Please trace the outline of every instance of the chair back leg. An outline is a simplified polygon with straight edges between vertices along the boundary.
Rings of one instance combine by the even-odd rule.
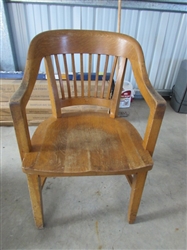
[[[134,175],[132,182],[131,191],[130,199],[128,211],[128,221],[130,224],[134,223],[137,214],[141,199],[145,182],[146,180],[147,172],[141,172],[143,173],[138,173]]]

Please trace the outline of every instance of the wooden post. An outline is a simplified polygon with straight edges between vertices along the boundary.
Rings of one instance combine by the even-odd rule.
[[[118,0],[118,12],[117,27],[117,32],[120,33],[121,25],[121,0]],[[116,70],[116,75],[118,75],[120,61],[118,59]]]
[[[120,33],[121,23],[121,0],[118,0],[118,14],[117,27],[117,32]]]

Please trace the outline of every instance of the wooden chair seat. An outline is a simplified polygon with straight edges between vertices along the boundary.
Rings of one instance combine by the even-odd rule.
[[[65,114],[60,118],[56,119],[52,117],[39,125],[32,139],[32,148],[31,152],[27,153],[23,161],[23,170],[25,173],[38,174],[44,176],[50,175],[55,176],[89,175],[132,174],[142,171],[147,171],[151,169],[153,164],[151,156],[142,146],[142,139],[134,127],[127,121],[123,118],[118,118],[114,119],[109,117],[108,114],[96,113],[75,113],[71,114]]]

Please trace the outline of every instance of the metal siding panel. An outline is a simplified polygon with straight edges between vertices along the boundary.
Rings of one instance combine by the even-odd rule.
[[[48,12],[48,6],[46,5],[42,5],[38,7],[40,8],[40,13],[41,25],[42,31],[47,31],[49,28]]]
[[[0,52],[0,70],[3,71],[8,71],[15,70],[16,66],[16,62],[14,61],[14,57],[12,51],[11,45],[11,41],[9,39],[9,27],[8,23],[6,19],[6,10],[7,9],[3,8],[7,6],[4,6],[3,2],[0,2],[0,38],[2,39],[0,42],[1,47]]]
[[[115,31],[116,31],[117,24],[117,20],[114,20],[115,12],[117,12],[117,10],[115,8],[112,12],[110,9],[106,8],[96,8],[95,21],[94,29],[97,30]],[[110,28],[109,24],[112,25]]]
[[[82,7],[81,18],[81,25],[82,29],[91,30],[95,29],[94,28],[95,16],[95,8],[89,7]],[[89,19],[89,23],[88,21]]]
[[[54,29],[58,29],[58,13],[57,11],[59,6],[60,9],[60,6],[54,5],[50,5],[49,8],[49,13],[48,18],[49,16],[50,29],[52,30]]]
[[[158,32],[154,49],[154,53],[152,58],[153,58],[150,71],[149,73],[150,79],[153,85],[156,86],[156,79],[158,72],[159,66],[161,62],[162,52],[163,45],[165,40],[165,38],[168,22],[169,17],[169,13],[162,13],[159,24],[159,27]]]
[[[187,23],[187,15],[185,14],[180,14],[180,17],[181,19],[178,26],[178,29],[175,30],[175,35],[173,38],[175,37],[173,49],[167,53],[169,57],[172,54],[167,73],[166,85],[165,88],[171,89],[175,82],[175,80],[177,76],[182,59],[183,60],[187,58],[187,57],[185,54],[187,50],[187,38],[186,40],[187,35],[187,31],[186,27]],[[180,58],[181,60],[178,59]]]
[[[151,82],[156,89],[171,89],[175,81],[181,61],[187,57],[185,36],[186,32],[186,19],[187,15],[184,13],[174,13],[153,11],[121,9],[121,32],[132,36],[139,41],[144,52],[146,66]],[[24,70],[26,55],[30,40],[37,34],[43,31],[53,29],[88,29],[99,30],[116,31],[117,27],[117,8],[76,6],[44,4],[9,3],[8,5],[11,18],[11,22],[13,29],[14,40],[17,50],[17,56],[20,70]],[[128,62],[125,79],[132,82],[135,87],[136,83]],[[88,58],[85,58],[86,65],[84,70],[88,71]],[[40,70],[44,72],[44,64],[42,64]],[[71,70],[70,60],[68,58],[69,69]],[[104,64],[103,58],[100,63]],[[110,69],[111,63],[108,64]],[[76,56],[76,60],[80,61]],[[94,56],[93,60],[97,60]],[[80,71],[79,67],[76,71]]]
[[[73,27],[71,28],[76,29],[81,29],[81,7],[79,6],[75,6],[77,7],[73,7],[73,13],[72,17],[73,21]]]
[[[166,83],[167,75],[167,73],[170,67],[171,63],[173,59],[173,52],[175,48],[176,44],[176,39],[172,39],[172,37],[177,37],[178,29],[179,27],[180,17],[179,15],[169,14],[168,25],[166,31],[166,33],[162,50],[162,53],[158,70],[157,76],[155,82],[158,84],[156,85],[157,89],[167,88],[168,83]],[[171,81],[171,79],[168,80]]]
[[[27,23],[24,5],[15,4],[11,4],[10,6],[9,4],[9,10],[11,18],[11,24],[13,32],[14,42],[15,43],[17,59],[20,70],[23,70],[25,64],[27,49],[28,51],[29,41],[28,32],[26,23]]]

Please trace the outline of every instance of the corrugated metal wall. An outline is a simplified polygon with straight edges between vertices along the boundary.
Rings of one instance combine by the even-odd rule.
[[[121,32],[132,36],[138,40],[142,47],[144,52],[146,64],[149,76],[152,83],[155,88],[165,90],[171,89],[174,84],[180,65],[181,61],[187,58],[187,38],[187,13],[174,13],[154,11],[132,10],[122,9],[121,18]],[[9,3],[8,7],[16,50],[19,70],[24,70],[27,50],[31,39],[37,34],[43,31],[53,29],[88,29],[99,30],[116,31],[117,21],[117,8],[93,7],[57,5],[20,3]],[[126,77],[126,80],[130,81],[135,85],[135,81],[131,73],[130,67],[128,65]],[[41,66],[41,71],[44,71],[44,65]]]
[[[7,71],[11,70],[15,70],[14,64],[12,51],[10,42],[8,29],[5,14],[4,7],[1,0],[0,1],[0,70]],[[6,51],[6,57],[5,55],[4,51],[5,53]]]

